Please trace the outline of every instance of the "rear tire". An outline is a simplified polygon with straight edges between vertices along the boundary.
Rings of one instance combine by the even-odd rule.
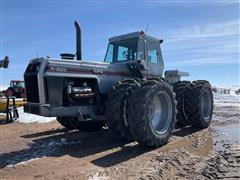
[[[121,139],[132,140],[131,136],[129,132],[128,123],[127,125],[128,119],[126,110],[128,107],[127,100],[131,95],[135,88],[140,86],[140,85],[137,80],[132,79],[120,81],[115,85],[114,84],[113,89],[111,93],[109,94],[108,99],[106,113],[106,120],[109,128],[111,132]]]
[[[174,90],[175,94],[176,92],[177,108],[178,112],[177,113],[177,117],[176,128],[181,128],[183,127],[191,124],[188,118],[185,108],[185,97],[191,83],[190,81],[179,81],[173,84]]]
[[[105,123],[101,121],[79,121],[77,117],[57,117],[57,121],[63,126],[69,130],[79,129],[77,130],[81,131],[90,132],[94,131],[101,130]]]
[[[149,147],[158,147],[163,145],[167,143],[170,136],[174,128],[176,120],[176,107],[175,94],[171,86],[167,82],[163,80],[159,81],[153,80],[142,83],[141,88],[137,89],[129,100],[129,104],[128,113],[129,117],[128,121],[130,133],[136,141],[142,145]]]
[[[207,128],[210,124],[212,118],[213,106],[213,96],[210,83],[207,81],[203,80],[199,80],[197,81],[193,81],[193,82],[190,87],[189,91],[187,91],[186,102],[186,110],[188,114],[189,119],[191,123],[192,127],[196,128],[201,129]]]

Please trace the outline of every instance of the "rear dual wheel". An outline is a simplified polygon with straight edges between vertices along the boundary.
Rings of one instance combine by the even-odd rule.
[[[191,122],[192,127],[200,129],[207,128],[210,124],[212,118],[213,106],[213,96],[211,86],[209,82],[204,80],[200,80],[196,81],[193,81],[189,88],[189,89],[186,94],[185,109],[190,122]]]
[[[188,117],[185,109],[186,103],[185,104],[187,93],[190,89],[190,86],[191,82],[189,81],[178,81],[173,84],[174,90],[175,94],[176,92],[177,108],[178,112],[177,113],[177,117],[176,128],[181,128],[185,126],[190,125],[191,123]]]
[[[211,118],[212,120],[213,102],[213,97],[210,83],[208,81],[202,80],[196,80],[198,81],[193,81],[192,83],[188,81],[179,81],[175,83],[174,84],[174,90],[176,94],[177,106],[178,113],[177,114],[177,118],[176,127],[179,128],[189,125],[192,125],[192,127],[200,129],[207,128],[210,124]]]

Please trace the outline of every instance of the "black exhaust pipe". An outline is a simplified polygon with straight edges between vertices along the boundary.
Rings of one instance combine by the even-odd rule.
[[[79,24],[76,20],[74,23],[75,24],[76,32],[76,59],[78,60],[82,60],[82,56],[81,41],[81,29]]]

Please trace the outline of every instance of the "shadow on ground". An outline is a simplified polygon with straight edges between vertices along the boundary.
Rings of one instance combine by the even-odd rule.
[[[79,158],[85,157],[116,148],[121,148],[117,151],[108,152],[107,155],[101,157],[92,161],[92,163],[98,166],[104,167],[108,167],[123,162],[140,155],[153,149],[145,148],[136,143],[131,143],[117,139],[106,129],[95,132],[88,133],[84,132],[74,131],[68,131],[63,128],[58,129],[50,130],[38,133],[27,134],[21,137],[24,138],[31,138],[33,143],[29,144],[29,148],[4,154],[0,154],[0,168],[3,168],[9,165],[13,165],[33,159],[37,158],[46,157],[60,157],[66,155]],[[183,137],[196,132],[196,131],[189,127],[176,130],[173,135]]]
[[[201,130],[200,129],[192,128],[191,126],[187,126],[187,127],[180,128],[175,130],[173,134],[173,136],[184,137],[197,132]]]

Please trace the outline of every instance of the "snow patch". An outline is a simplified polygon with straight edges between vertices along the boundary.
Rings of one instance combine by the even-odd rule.
[[[240,96],[235,94],[225,94],[213,93],[214,99],[214,105],[217,107],[233,107],[240,108]]]
[[[213,93],[214,101],[214,107],[213,120],[221,122],[225,122],[228,118],[228,120],[230,119],[233,121],[239,121],[240,111],[240,95],[234,94],[236,93],[225,94]]]
[[[56,117],[45,117],[31,114],[27,113],[24,112],[23,107],[19,107],[21,108],[18,108],[19,118],[17,121],[23,123],[45,123],[50,122],[56,120]]]

